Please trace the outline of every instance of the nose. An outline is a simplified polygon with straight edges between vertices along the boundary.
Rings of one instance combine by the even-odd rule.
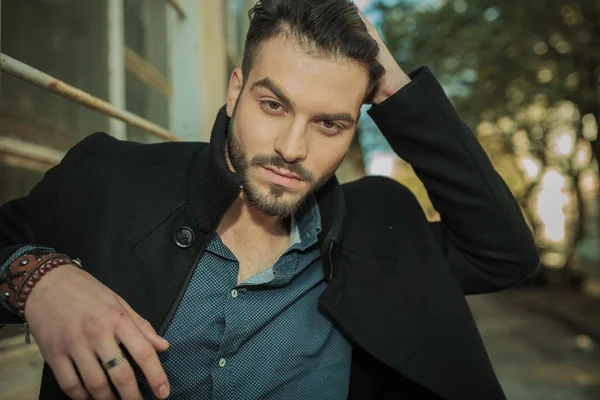
[[[306,125],[301,121],[294,121],[287,130],[279,135],[275,143],[275,150],[287,163],[295,163],[304,161],[306,159],[308,150],[308,131]]]

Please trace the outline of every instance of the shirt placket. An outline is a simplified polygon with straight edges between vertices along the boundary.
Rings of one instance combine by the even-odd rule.
[[[237,277],[239,269],[239,263],[236,261],[228,261],[226,270],[228,285],[227,291],[223,294],[225,328],[217,354],[213,364],[212,372],[213,378],[213,400],[225,400],[229,398],[231,388],[236,379],[235,372],[239,370],[239,366],[234,365],[239,357],[236,357],[244,337],[247,337],[250,333],[246,332],[249,324],[246,323],[245,316],[244,298],[249,295],[247,288],[237,285]]]

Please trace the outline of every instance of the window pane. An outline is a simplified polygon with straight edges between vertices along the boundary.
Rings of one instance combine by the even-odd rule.
[[[124,0],[125,36],[125,45],[151,66],[169,83],[169,72],[166,17],[167,7],[164,1],[130,0]],[[126,108],[130,111],[147,119],[165,128],[169,126],[169,100],[166,94],[142,81],[134,71],[128,69],[126,73]],[[136,128],[128,127],[127,132],[129,140],[147,143],[163,140]]]
[[[107,76],[106,5],[105,1],[82,2],[77,0],[49,1],[10,1],[2,3],[2,52],[16,59],[102,99],[108,98]],[[1,134],[49,146],[63,151],[94,131],[107,130],[107,118],[103,115],[30,84],[3,73],[0,102]]]
[[[33,1],[2,1],[1,25],[2,29],[2,52],[52,76],[102,99],[108,99],[107,70],[106,0],[85,1],[75,0],[37,0]],[[10,137],[53,148],[64,152],[84,137],[96,131],[105,131],[108,127],[108,117],[2,72],[0,104],[0,136]],[[26,194],[40,177],[42,173],[15,167],[14,159],[10,166],[0,165],[0,202]]]

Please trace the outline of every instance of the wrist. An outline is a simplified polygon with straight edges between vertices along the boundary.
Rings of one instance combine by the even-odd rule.
[[[396,73],[384,76],[378,85],[376,94],[373,98],[373,104],[377,105],[383,102],[396,93],[409,83],[411,82],[410,77],[404,73],[400,68]]]
[[[25,321],[25,305],[36,284],[47,274],[54,269],[62,265],[69,264],[80,266],[80,261],[76,259],[75,260],[63,254],[51,252],[40,249],[36,249],[23,254],[8,264],[0,276],[0,296],[2,296],[2,301],[10,311],[19,316]]]

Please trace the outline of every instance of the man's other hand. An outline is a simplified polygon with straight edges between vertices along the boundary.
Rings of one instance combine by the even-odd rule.
[[[116,357],[121,352],[119,345],[123,345],[141,368],[156,396],[165,399],[169,393],[169,383],[165,372],[160,363],[157,352],[166,350],[170,345],[157,334],[155,330],[120,297],[86,272],[70,265],[65,265],[49,273],[36,285],[26,303],[25,314],[31,331],[45,360],[52,369],[63,391],[73,399],[115,399],[107,378],[107,374],[123,400],[143,399],[132,368],[126,359],[106,372],[101,365]]]
[[[377,84],[368,98],[368,102],[375,104],[379,104],[394,94],[411,81],[407,74],[402,69],[396,61],[382,39],[374,25],[370,22],[362,12],[358,9],[358,13],[372,38],[378,43],[380,51],[378,60],[385,70],[385,74]]]

